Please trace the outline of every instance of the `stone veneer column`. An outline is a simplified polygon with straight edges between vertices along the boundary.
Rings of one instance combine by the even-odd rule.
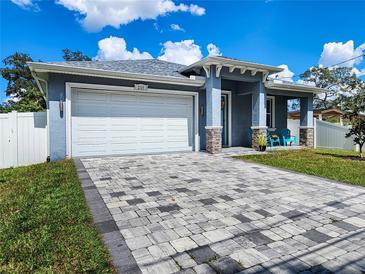
[[[219,153],[222,151],[222,127],[220,126],[207,126],[206,128],[205,126],[206,140],[206,150],[207,152],[212,154]]]
[[[314,133],[313,112],[313,95],[311,94],[306,97],[300,98],[300,123],[299,142],[301,146],[312,147],[314,147]]]
[[[266,124],[266,92],[264,84],[262,81],[258,81],[253,90],[251,98],[252,102],[252,124],[251,128],[252,132],[252,148],[257,149],[259,147],[257,143],[256,138],[258,135],[263,134],[266,136],[267,127]]]
[[[206,152],[214,154],[222,151],[221,136],[222,129],[221,118],[221,78],[219,74],[215,65],[212,65],[208,68],[206,68],[207,76],[205,85],[206,91],[206,125],[205,129],[206,139]]]
[[[256,137],[261,134],[264,134],[266,137],[267,132],[267,128],[265,127],[251,127],[252,131],[252,148],[257,149],[259,148],[259,146],[256,141]]]
[[[314,128],[304,127],[300,127],[300,146],[313,147],[314,147]]]

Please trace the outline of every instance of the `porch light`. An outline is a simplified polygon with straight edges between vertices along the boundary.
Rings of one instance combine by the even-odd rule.
[[[59,111],[62,112],[63,112],[64,108],[64,98],[62,94],[60,95],[59,104]]]
[[[63,102],[64,103],[62,99],[60,99],[59,104],[59,108],[60,112],[63,112],[64,107],[63,104],[64,106]]]
[[[203,116],[204,114],[204,107],[202,104],[200,107],[200,115]]]

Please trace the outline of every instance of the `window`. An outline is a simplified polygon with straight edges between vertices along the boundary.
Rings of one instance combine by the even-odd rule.
[[[275,109],[275,97],[269,96],[267,96],[266,107],[266,124],[268,128],[274,128],[275,126],[275,113],[274,115]]]

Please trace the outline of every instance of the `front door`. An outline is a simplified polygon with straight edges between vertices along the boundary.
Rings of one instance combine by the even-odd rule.
[[[221,117],[222,135],[222,146],[224,147],[228,146],[228,102],[227,98],[228,98],[227,94],[223,94],[221,97]]]

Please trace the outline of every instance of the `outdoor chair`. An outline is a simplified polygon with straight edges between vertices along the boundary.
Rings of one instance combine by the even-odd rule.
[[[278,144],[280,147],[280,139],[278,135],[272,132],[267,132],[268,143],[269,143],[272,148],[275,144]]]
[[[297,142],[296,137],[297,136],[291,135],[291,131],[287,128],[286,128],[281,131],[281,135],[283,140],[283,146],[286,146],[288,142],[289,143],[291,147],[292,143],[293,143],[295,146]]]

